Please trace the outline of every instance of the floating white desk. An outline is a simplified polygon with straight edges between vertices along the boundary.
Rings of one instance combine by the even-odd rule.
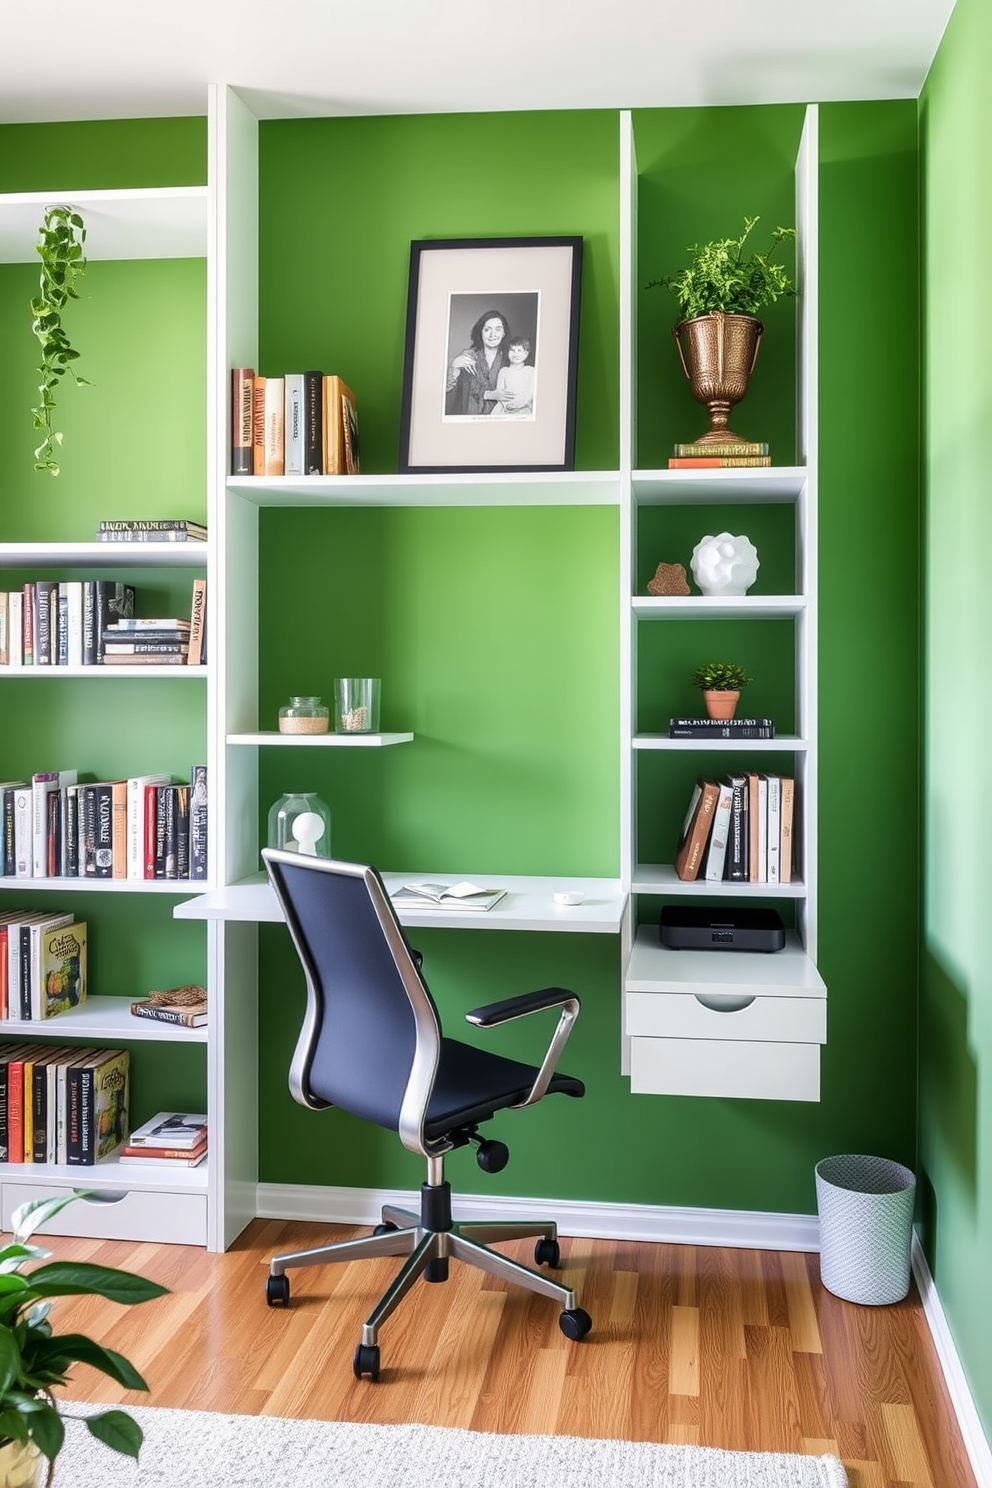
[[[382,874],[389,891],[408,883],[422,881],[457,881],[463,877],[487,887],[496,886],[506,889],[506,898],[488,912],[454,908],[400,911],[399,918],[406,927],[470,928],[493,930],[525,930],[582,933],[619,933],[626,902],[619,879],[512,876],[497,874],[453,874],[432,871]],[[263,872],[236,883],[177,904],[174,918],[258,922],[278,922],[283,919],[276,897]],[[580,891],[586,896],[580,905],[560,906],[553,902],[553,893]]]

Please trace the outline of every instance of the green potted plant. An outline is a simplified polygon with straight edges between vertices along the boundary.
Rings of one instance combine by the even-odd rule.
[[[753,680],[740,665],[735,663],[711,662],[697,667],[690,678],[691,683],[702,690],[707,716],[716,719],[726,719],[733,718],[741,690]]]
[[[48,1460],[46,1484],[50,1486],[56,1459],[64,1440],[63,1415],[57,1409],[52,1390],[66,1383],[69,1366],[76,1361],[94,1367],[128,1389],[148,1389],[144,1379],[126,1358],[81,1334],[55,1334],[48,1317],[53,1297],[72,1295],[97,1295],[129,1306],[167,1293],[165,1287],[128,1272],[84,1262],[50,1262],[23,1273],[26,1261],[45,1262],[51,1253],[27,1243],[34,1231],[79,1195],[73,1193],[56,1198],[30,1201],[15,1210],[12,1217],[13,1242],[0,1249],[0,1483],[23,1488],[40,1481],[42,1456]],[[122,1410],[112,1409],[84,1418],[91,1435],[112,1449],[136,1458],[144,1435],[136,1422]]]
[[[41,401],[32,411],[35,430],[43,433],[42,441],[35,450],[35,471],[57,476],[61,470],[54,455],[64,436],[52,424],[56,393],[66,372],[70,373],[77,386],[90,386],[89,380],[77,374],[72,364],[80,355],[72,345],[62,323],[62,312],[70,299],[79,299],[76,284],[85,271],[86,263],[83,253],[86,231],[82,217],[69,207],[51,207],[46,212],[40,229],[37,250],[41,259],[40,294],[31,300],[32,330],[39,343],[41,357],[39,390]]]
[[[650,281],[647,287],[668,287],[677,298],[682,318],[672,331],[694,397],[710,411],[710,429],[694,443],[704,447],[741,441],[728,424],[730,409],[744,397],[756,360],[765,325],[757,318],[759,310],[785,296],[794,296],[797,291],[785,265],[772,261],[772,255],[782,243],[795,237],[795,229],[775,227],[766,253],[746,251],[746,243],[759,217],[745,217],[743,234],[688,247],[689,260],[679,273]]]

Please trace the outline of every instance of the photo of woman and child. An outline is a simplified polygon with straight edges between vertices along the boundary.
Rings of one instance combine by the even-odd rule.
[[[469,344],[449,361],[445,386],[445,417],[533,419],[536,376],[531,335],[512,334],[509,320],[500,309],[487,309],[474,321],[469,336]],[[454,295],[453,299],[449,343],[460,344],[454,325],[456,302],[469,297]],[[533,313],[526,318],[536,323],[536,295],[524,297],[534,300]]]

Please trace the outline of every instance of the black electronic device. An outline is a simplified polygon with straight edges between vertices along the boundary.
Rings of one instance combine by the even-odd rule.
[[[710,908],[691,906],[664,906],[660,918],[660,936],[662,944],[672,949],[773,952],[783,949],[786,940],[784,923],[776,910],[756,908]]]

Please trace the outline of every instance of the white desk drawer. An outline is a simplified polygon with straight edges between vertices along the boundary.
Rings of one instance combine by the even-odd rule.
[[[747,1042],[743,1040],[637,1037],[631,1037],[631,1093],[685,1095],[724,1098],[819,1101],[819,1068],[820,1051],[818,1043]]]
[[[804,1043],[822,1043],[826,1041],[826,1000],[821,998],[766,996],[745,993],[738,996],[707,993],[627,992],[625,996],[627,1034],[635,1036]]]
[[[112,1240],[148,1241],[206,1246],[207,1236],[207,1193],[192,1193],[111,1189],[99,1200],[81,1197],[64,1209],[37,1232]],[[20,1205],[34,1199],[55,1197],[66,1193],[70,1186],[28,1181],[11,1181],[4,1179],[0,1196],[0,1221],[5,1232],[10,1230],[12,1212]]]

